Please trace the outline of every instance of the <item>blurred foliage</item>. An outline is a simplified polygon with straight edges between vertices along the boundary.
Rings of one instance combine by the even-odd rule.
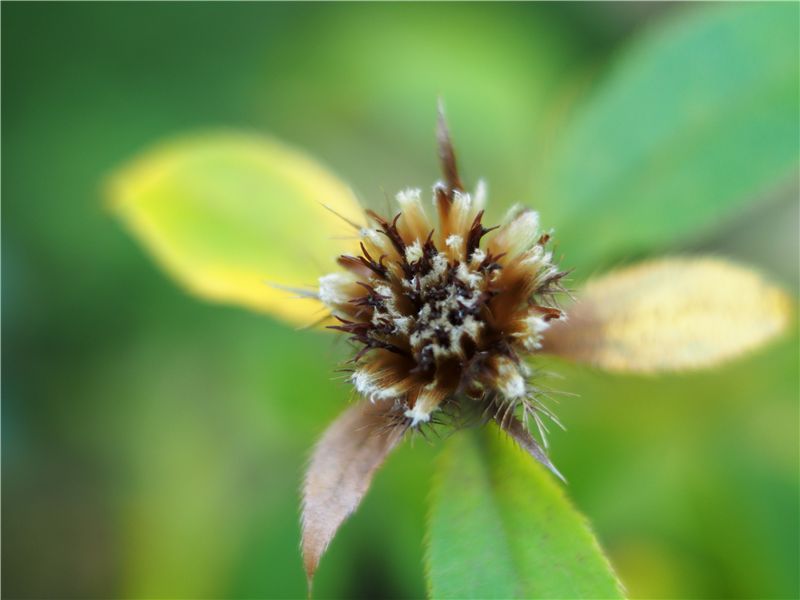
[[[796,51],[798,10],[795,5],[741,4],[688,11],[647,32],[616,57],[607,78],[586,99],[558,141],[553,161],[544,168],[544,213],[561,234],[560,241],[577,266],[595,266],[600,255],[616,260],[637,252],[658,250],[718,226],[796,172],[798,156],[797,132],[800,127],[800,73]],[[590,227],[594,235],[584,235]]]
[[[379,206],[400,187],[430,185],[436,177],[432,134],[436,95],[444,95],[467,179],[486,176],[495,215],[517,200],[557,213],[545,196],[531,198],[531,173],[541,174],[562,131],[587,122],[573,119],[586,92],[603,95],[606,66],[640,30],[683,17],[694,7],[634,4],[441,5],[283,4],[6,4],[2,6],[3,228],[3,531],[4,593],[10,597],[301,597],[306,593],[298,546],[297,496],[303,462],[314,439],[349,399],[349,387],[335,380],[334,368],[347,352],[321,332],[295,332],[263,316],[198,303],[173,287],[103,209],[102,187],[110,170],[156,140],[193,129],[223,126],[265,131],[313,152],[355,188],[364,202]],[[798,338],[794,337],[716,372],[660,379],[610,376],[552,361],[547,365],[567,378],[552,385],[580,395],[563,399],[558,413],[570,431],[552,435],[553,458],[571,482],[568,493],[594,526],[633,597],[798,597]],[[357,516],[345,525],[321,565],[315,586],[319,597],[421,597],[424,507],[437,445],[406,444],[383,468]],[[783,226],[796,210],[796,184],[778,182],[758,208],[743,210],[721,231],[694,239],[695,247],[747,259],[792,288],[797,288],[797,228]],[[593,233],[591,220],[576,227],[565,254]],[[632,226],[625,222],[603,233],[613,240]],[[787,21],[797,23],[797,5],[782,5]],[[584,256],[575,262],[584,266],[580,279],[596,264]],[[762,51],[778,33],[752,42]],[[688,61],[710,50],[700,42]]]
[[[353,251],[353,228],[347,223],[362,222],[363,212],[350,189],[304,154],[268,138],[231,132],[209,132],[161,144],[113,175],[109,187],[109,204],[135,236],[153,252],[155,259],[187,289],[204,298],[236,304],[283,317],[294,324],[307,325],[320,319],[320,306],[288,297],[286,287],[304,290],[314,289],[321,270],[328,272],[336,268],[335,257]]]

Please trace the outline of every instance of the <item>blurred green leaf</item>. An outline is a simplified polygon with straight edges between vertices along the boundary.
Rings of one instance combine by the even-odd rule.
[[[366,207],[384,208],[384,197],[411,185],[429,190],[439,175],[434,134],[437,97],[444,99],[465,183],[471,189],[480,177],[488,180],[491,200],[487,207],[490,215],[501,216],[512,203],[528,199],[530,158],[537,140],[544,138],[549,127],[551,97],[572,74],[581,54],[580,43],[584,42],[577,28],[566,22],[554,6],[470,3],[455,7],[437,3],[398,4],[373,2],[356,7],[331,2],[309,16],[308,24],[315,43],[304,45],[301,54],[293,50],[294,38],[284,39],[293,68],[283,70],[277,83],[268,86],[256,101],[277,103],[289,120],[272,117],[268,130],[290,134],[336,167],[356,186]]]
[[[484,427],[480,432],[466,431],[451,438],[440,460],[430,514],[426,560],[430,594],[433,598],[587,598],[622,598],[621,587],[585,520],[571,505],[554,479],[538,464],[492,427]]]
[[[658,247],[702,233],[724,219],[758,201],[770,187],[778,184],[797,166],[798,152],[798,4],[728,4],[689,10],[645,35],[626,51],[565,132],[553,156],[542,197],[546,203],[546,221],[558,229],[559,241],[571,265],[596,266],[598,261],[624,258],[627,254]]]
[[[349,249],[353,230],[338,214],[357,222],[362,213],[350,190],[313,160],[275,141],[246,134],[217,133],[175,141],[151,151],[116,174],[110,187],[114,208],[131,231],[169,272],[196,295],[268,312],[297,323],[307,324],[319,317],[319,303],[294,298],[292,293],[268,284],[272,283],[301,288],[316,288],[317,279],[337,255]]]

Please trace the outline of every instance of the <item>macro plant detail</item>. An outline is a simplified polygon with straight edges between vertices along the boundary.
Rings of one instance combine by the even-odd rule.
[[[330,391],[352,390],[353,402],[324,430],[311,455],[302,490],[302,555],[309,586],[325,551],[344,520],[358,508],[382,462],[407,438],[445,433],[431,488],[425,539],[425,573],[430,597],[622,597],[626,593],[582,515],[568,501],[564,487],[540,465],[556,473],[542,436],[552,418],[546,376],[564,359],[614,373],[647,375],[639,390],[658,390],[667,374],[715,367],[764,345],[788,328],[795,301],[754,270],[719,257],[691,256],[680,244],[763,194],[797,166],[796,142],[786,133],[796,130],[796,70],[786,70],[784,56],[762,45],[788,20],[757,6],[696,12],[638,48],[565,131],[554,165],[544,165],[535,176],[556,181],[529,197],[487,197],[486,185],[464,185],[444,122],[437,129],[443,180],[433,188],[433,200],[412,188],[397,194],[396,209],[367,210],[347,185],[304,154],[268,137],[228,131],[198,134],[162,144],[119,171],[111,182],[112,208],[161,265],[192,293],[210,300],[248,307],[298,326],[320,325],[353,342],[352,352],[340,366],[345,382]],[[736,70],[736,88],[760,93],[731,95],[713,76],[726,71],[729,54],[755,61],[749,70]],[[590,265],[643,254],[649,258],[596,276]],[[691,40],[713,40],[714,53],[693,53]],[[772,140],[753,161],[752,139]],[[491,212],[522,200],[503,220]],[[677,81],[659,88],[666,68]],[[555,384],[559,393],[572,391],[568,380]],[[595,456],[584,451],[581,461],[594,466]],[[648,257],[671,246],[670,257]],[[467,158],[475,151],[468,145],[461,148]],[[617,413],[597,417],[615,421]]]
[[[260,281],[265,295],[279,291],[285,303],[309,302],[325,308],[317,322],[348,337],[355,347],[354,356],[343,368],[358,399],[323,434],[312,454],[303,486],[301,544],[309,588],[320,559],[342,522],[358,507],[377,469],[408,432],[451,423],[458,427],[492,420],[516,444],[563,480],[545,452],[547,420],[561,424],[545,402],[550,392],[538,384],[533,354],[544,352],[614,371],[650,373],[711,367],[763,344],[785,329],[790,319],[791,301],[784,293],[750,270],[719,259],[679,257],[650,261],[597,278],[573,293],[563,287],[567,272],[556,266],[550,245],[552,232],[540,229],[538,214],[530,208],[514,206],[498,227],[483,225],[486,185],[480,182],[474,195],[467,193],[459,174],[448,128],[440,111],[437,137],[444,180],[433,185],[433,220],[428,216],[419,190],[405,190],[396,195],[399,211],[390,218],[322,194],[316,210],[344,226],[349,235],[335,237],[352,248],[337,257],[338,270],[320,276],[316,287],[304,288]],[[168,147],[122,172],[115,181],[117,210],[176,275],[204,296],[223,298],[230,293],[230,280],[184,270],[185,248],[172,248],[159,239],[162,216],[157,215],[187,165],[216,168],[230,159],[273,163],[297,185],[291,167],[304,160],[269,142],[226,135]],[[624,593],[582,519],[572,517],[565,529],[580,537],[592,560],[578,554],[568,575],[576,595]],[[540,479],[538,493],[567,513],[573,512],[559,492]],[[254,301],[252,280],[233,292],[244,305]],[[480,566],[477,577],[469,589],[481,589]],[[539,431],[543,446],[530,434],[530,426]],[[439,554],[436,538],[431,538],[431,555]],[[283,165],[269,157],[278,148]]]
[[[800,598],[800,333],[796,321],[800,284],[800,3],[15,3],[3,5],[5,152],[3,493],[4,593],[11,598],[684,598]],[[446,100],[448,129],[437,122],[437,97]]]
[[[300,296],[311,296],[324,304],[339,323],[328,327],[345,334],[360,348],[346,370],[358,396],[372,406],[356,406],[327,432],[313,454],[304,488],[303,544],[306,572],[311,580],[321,556],[342,520],[356,507],[374,471],[407,430],[426,425],[439,410],[463,422],[465,413],[489,416],[534,457],[563,479],[524,424],[534,421],[544,440],[546,428],[542,418],[561,424],[541,399],[546,394],[529,381],[532,371],[523,359],[541,347],[542,335],[551,322],[564,316],[554,300],[567,273],[557,268],[547,247],[551,235],[540,231],[537,212],[514,206],[502,226],[487,228],[482,223],[487,190],[481,182],[474,198],[463,188],[444,115],[440,107],[437,135],[444,179],[433,186],[433,201],[438,220],[434,226],[426,213],[419,190],[405,190],[396,196],[401,210],[390,220],[368,209],[366,214],[373,226],[362,226],[345,219],[359,237],[359,256],[341,255],[337,262],[345,270],[320,277],[318,292],[299,291]],[[352,445],[358,439],[364,446]]]
[[[522,358],[540,348],[542,335],[552,321],[563,317],[554,297],[564,291],[561,282],[567,273],[557,268],[547,247],[551,236],[539,229],[537,212],[514,206],[502,226],[487,228],[482,224],[486,191],[482,182],[474,198],[462,188],[443,114],[439,122],[439,145],[445,180],[434,185],[434,206],[439,218],[434,226],[427,216],[419,190],[407,190],[396,195],[401,210],[390,221],[372,211],[366,212],[374,227],[353,225],[360,238],[360,256],[341,255],[337,262],[346,270],[321,277],[317,297],[340,323],[328,327],[347,334],[360,348],[353,360],[351,380],[358,394],[372,402],[393,400],[397,419],[413,427],[430,421],[432,414],[468,399],[510,427],[517,403],[543,432],[542,418],[554,416],[539,402],[526,380],[531,373]],[[537,456],[553,469],[537,449]]]

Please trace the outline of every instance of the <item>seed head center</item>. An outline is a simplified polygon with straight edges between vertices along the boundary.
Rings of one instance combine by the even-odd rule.
[[[391,219],[366,211],[374,226],[360,229],[360,255],[339,257],[339,263],[346,271],[321,278],[319,296],[340,323],[332,328],[347,333],[361,346],[353,360],[352,381],[357,391],[372,401],[394,399],[400,411],[414,424],[427,421],[431,412],[444,403],[465,396],[477,399],[503,398],[512,403],[529,396],[532,388],[528,384],[530,370],[522,358],[538,349],[547,321],[562,314],[550,304],[563,274],[557,270],[546,247],[550,235],[540,233],[536,212],[515,207],[498,228],[483,227],[482,190],[473,198],[465,192],[435,186],[434,198],[438,219],[432,222],[424,211],[418,189],[400,193],[397,198],[401,210]]]

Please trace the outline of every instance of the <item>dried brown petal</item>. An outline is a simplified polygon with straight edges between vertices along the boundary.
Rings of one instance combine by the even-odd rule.
[[[320,559],[342,522],[356,509],[369,487],[374,473],[388,454],[400,441],[407,426],[401,421],[394,421],[389,417],[393,402],[380,402],[372,403],[363,401],[349,408],[329,426],[314,449],[306,475],[303,490],[302,523],[302,540],[301,545],[305,569],[309,583],[309,588]]]
[[[786,294],[753,271],[722,260],[709,258],[674,258],[648,262],[620,270],[590,282],[579,296],[580,300],[567,310],[567,322],[554,322],[543,338],[545,351],[610,370],[624,372],[651,372],[683,370],[712,366],[759,346],[787,328],[792,311],[792,303]]]

